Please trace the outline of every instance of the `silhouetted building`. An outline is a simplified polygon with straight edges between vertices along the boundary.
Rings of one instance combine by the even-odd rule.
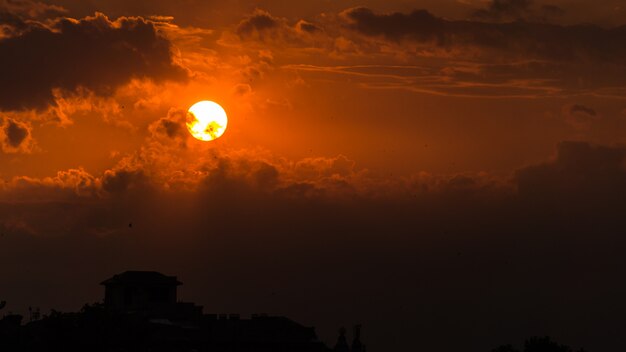
[[[202,307],[189,303],[177,302],[177,287],[182,284],[173,276],[167,276],[157,272],[128,271],[101,282],[105,287],[104,304],[87,305],[78,313],[63,313],[55,311],[25,325],[20,325],[21,317],[8,317],[0,321],[0,351],[24,351],[107,352],[137,351],[216,352],[226,351],[231,352],[283,351],[296,352],[331,352],[329,348],[317,339],[314,327],[306,327],[285,317],[273,317],[266,314],[254,315],[248,319],[236,314],[202,314]],[[347,349],[344,330],[344,344]]]
[[[157,272],[149,271],[126,271],[102,282],[101,285],[105,285],[105,297],[104,301],[106,309],[113,312],[130,312],[159,310],[176,304],[177,300],[177,287],[182,284],[175,276],[167,276]]]

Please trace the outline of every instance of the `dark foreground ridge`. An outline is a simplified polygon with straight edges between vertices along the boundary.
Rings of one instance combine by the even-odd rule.
[[[31,321],[22,326],[22,315],[6,315],[0,322],[0,351],[205,351],[262,351],[325,352],[333,351],[317,339],[314,327],[306,327],[287,318],[260,314],[245,319],[236,314],[203,314],[203,307],[187,302],[178,302],[177,287],[182,284],[177,278],[156,272],[128,271],[101,282],[105,287],[104,304],[85,305],[79,313],[63,313],[54,311],[40,319],[31,315]],[[365,348],[360,341],[360,326],[355,326],[355,340],[349,348],[342,328],[339,339],[341,351],[364,352]]]

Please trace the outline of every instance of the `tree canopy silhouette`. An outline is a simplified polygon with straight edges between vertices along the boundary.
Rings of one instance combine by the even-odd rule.
[[[560,344],[552,340],[548,335],[544,337],[532,337],[524,342],[524,347],[523,352],[574,352],[574,350],[569,346]],[[522,352],[509,344],[497,347],[491,351],[493,352]],[[586,352],[584,349],[580,349],[575,352]]]

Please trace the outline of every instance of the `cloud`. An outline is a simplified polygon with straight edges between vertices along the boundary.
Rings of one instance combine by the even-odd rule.
[[[297,22],[295,28],[299,31],[309,33],[315,33],[323,30],[318,26],[317,25],[310,22],[303,20],[301,20]]]
[[[596,116],[596,112],[594,109],[581,105],[575,104],[570,106],[569,111],[573,113],[583,113],[592,116]]]
[[[31,130],[32,128],[29,124],[15,120],[11,118],[7,118],[3,119],[0,119],[0,140],[2,153],[28,153],[32,152],[34,142],[31,135]]]
[[[185,140],[189,137],[185,127],[187,115],[187,111],[183,109],[177,109],[173,108],[168,111],[167,116],[160,119],[150,125],[149,128],[153,138],[161,138]]]
[[[492,0],[485,8],[474,11],[473,17],[478,20],[495,21],[546,21],[551,18],[561,16],[565,11],[556,5],[543,5],[539,7],[534,6],[535,2],[532,0]]]
[[[532,0],[493,0],[488,5],[486,9],[477,10],[474,15],[475,17],[492,19],[493,18],[499,19],[502,17],[506,17],[514,19],[522,19],[524,15],[528,12],[532,4]]]
[[[542,4],[541,9],[542,14],[548,18],[552,18],[559,17],[565,14],[566,11],[562,8],[558,6],[554,5],[543,5]]]
[[[122,169],[120,170],[107,170],[102,177],[101,182],[103,191],[113,194],[118,194],[125,193],[131,190],[144,189],[150,185],[148,179],[142,170],[126,170]]]
[[[252,56],[247,55],[240,57],[241,68],[240,71],[241,78],[247,83],[253,83],[263,78],[266,74],[274,69],[274,60],[272,52],[266,49],[263,49],[251,54]]]
[[[234,209],[246,204],[251,205],[260,199],[287,208],[290,202],[300,203],[309,199],[327,200],[336,199],[340,177],[334,172],[347,172],[342,164],[350,162],[343,157],[326,162],[320,159],[308,168],[313,173],[304,179],[297,177],[293,164],[267,160],[258,153],[232,151],[227,154],[217,154],[202,158],[195,163],[187,161],[184,169],[174,162],[167,166],[162,159],[151,160],[148,152],[126,158],[115,167],[95,176],[81,168],[60,171],[53,177],[36,178],[32,177],[16,177],[10,180],[0,182],[0,208],[14,204],[14,208],[6,212],[0,220],[0,229],[12,229],[28,235],[51,236],[63,231],[77,231],[100,234],[118,231],[124,222],[140,213],[150,199],[154,199],[158,207],[164,206],[161,199],[185,197],[186,207],[191,202],[200,202],[211,208]],[[311,190],[304,199],[296,190],[297,185],[305,184]],[[75,214],[70,218],[62,214],[70,210]],[[334,184],[329,180],[335,177]]]
[[[256,9],[252,14],[241,21],[236,27],[235,32],[240,39],[246,41],[257,41],[265,43],[270,43],[282,45],[287,45],[290,47],[317,47],[322,46],[327,43],[328,39],[322,36],[323,30],[318,24],[303,20],[299,20],[295,24],[291,24],[287,19],[276,17],[264,10]]]
[[[32,202],[37,200],[48,201],[65,201],[85,197],[93,197],[97,195],[101,187],[101,181],[87,172],[82,168],[59,171],[56,175],[51,177],[37,178],[23,176],[21,177],[16,177],[8,182],[5,181],[1,199],[9,202],[19,200],[25,202]]]
[[[250,194],[272,194],[278,185],[280,176],[277,167],[263,160],[245,159],[241,159],[229,157],[218,158],[214,166],[208,168],[206,175],[200,184],[200,190],[219,198],[220,199],[230,197],[245,197]]]
[[[592,126],[599,118],[599,116],[595,109],[586,106],[578,104],[571,104],[565,105],[562,109],[562,114],[565,122],[575,129],[581,131],[589,130]]]
[[[6,14],[10,14],[16,17],[24,20],[29,19],[44,19],[52,17],[57,17],[66,14],[68,10],[59,5],[47,4],[42,2],[29,0],[0,0],[0,13]]]
[[[626,89],[622,78],[626,71],[623,62],[626,58],[626,26],[608,28],[586,24],[568,26],[531,21],[503,22],[485,22],[474,20],[451,20],[436,16],[426,10],[415,10],[409,13],[376,13],[369,8],[359,7],[343,11],[340,15],[347,30],[352,33],[351,40],[357,44],[364,55],[378,55],[391,61],[425,68],[425,75],[400,77],[402,81],[364,82],[365,85],[381,89],[406,89],[427,93],[460,96],[529,97],[552,96],[570,96],[576,94],[589,94],[622,98]]]
[[[260,9],[256,9],[253,14],[248,17],[240,22],[236,29],[237,34],[243,37],[248,37],[253,35],[262,36],[266,32],[273,29],[278,28],[280,23],[280,19],[274,17],[268,12]]]
[[[416,208],[444,207],[491,207],[497,204],[508,211],[547,214],[558,208],[564,214],[601,209],[611,216],[623,208],[621,201],[626,195],[626,149],[619,147],[600,146],[579,142],[564,142],[558,145],[556,158],[543,163],[521,168],[512,177],[492,175],[488,173],[434,174],[422,172],[406,177],[389,178],[361,168],[346,156],[308,158],[297,160],[278,158],[265,151],[251,150],[214,149],[195,143],[184,132],[184,114],[173,108],[167,116],[154,122],[150,127],[151,135],[139,152],[125,156],[115,167],[95,175],[80,168],[57,172],[56,176],[43,178],[19,177],[0,182],[0,204],[22,204],[19,216],[7,217],[28,227],[32,233],[43,235],[60,225],[52,219],[50,226],[39,222],[38,211],[33,212],[34,219],[26,209],[48,203],[53,208],[64,209],[61,203],[71,207],[83,206],[86,213],[104,211],[115,213],[111,221],[101,218],[93,228],[78,217],[74,223],[65,218],[63,226],[88,226],[87,232],[99,233],[114,230],[124,216],[131,217],[139,213],[148,201],[158,202],[150,206],[166,206],[158,203],[164,199],[186,197],[187,207],[197,203],[198,211],[207,207],[215,214],[231,211],[253,212],[256,204],[268,204],[268,211],[290,214],[298,207],[337,205],[351,211],[368,205],[386,204],[402,214]],[[113,209],[120,206],[128,210],[128,215]],[[321,212],[316,207],[306,211]]]
[[[233,92],[238,96],[244,96],[248,95],[252,93],[252,89],[250,85],[248,84],[241,83],[236,85],[233,88]]]
[[[583,142],[563,142],[558,145],[556,158],[552,161],[518,170],[515,177],[520,198],[533,204],[540,205],[541,209],[549,209],[555,207],[564,211],[568,209],[582,209],[599,213],[611,214],[621,212],[624,206],[623,200],[626,195],[626,148],[595,145]]]
[[[479,97],[502,98],[508,97],[523,98],[533,98],[543,96],[567,95],[572,93],[563,81],[563,86],[542,76],[548,69],[539,71],[533,66],[544,66],[530,62],[502,65],[457,63],[447,58],[442,58],[439,62],[433,63],[432,59],[427,65],[417,65],[420,61],[416,58],[416,64],[409,65],[405,64],[401,65],[392,64],[323,66],[307,65],[287,65],[283,68],[305,73],[312,73],[324,75],[346,76],[364,88],[375,89],[400,89],[427,94],[464,97]],[[359,51],[355,48],[356,44],[352,43],[354,52]]]
[[[443,48],[472,47],[490,51],[488,55],[498,55],[502,57],[514,57],[526,59],[545,59],[569,62],[580,60],[593,60],[616,64],[626,58],[626,48],[624,50],[626,26],[611,28],[604,28],[593,25],[564,26],[531,22],[499,23],[487,23],[472,21],[457,21],[440,18],[425,10],[416,10],[410,13],[375,14],[371,9],[360,7],[344,11],[342,15],[347,19],[349,28],[368,36],[380,36],[393,41],[407,40],[433,44]]]
[[[371,9],[363,7],[357,7],[345,11],[341,14],[348,19],[350,28],[360,33],[370,36],[381,35],[389,39],[398,40],[407,37],[421,41],[437,41],[438,37],[443,40],[443,32],[445,24],[445,20],[437,18],[425,10],[416,10],[408,14],[397,13],[377,15]]]
[[[334,158],[306,158],[297,162],[295,165],[295,173],[303,179],[316,179],[320,177],[347,176],[353,173],[355,169],[355,162],[342,155],[340,155]]]
[[[58,17],[67,13],[66,9],[60,6],[27,0],[0,0],[0,38],[16,36],[27,30],[34,21],[47,19],[53,17]]]
[[[0,95],[0,110],[44,109],[55,104],[54,90],[73,92],[80,88],[89,90],[100,96],[111,96],[117,88],[128,83],[133,79],[148,79],[158,82],[170,80],[180,81],[186,79],[186,71],[173,61],[171,43],[160,33],[152,22],[139,17],[122,17],[112,21],[100,12],[93,16],[77,20],[69,18],[57,18],[46,24],[39,22],[28,22],[25,30],[16,35],[0,40],[0,50],[3,54],[0,58],[0,85],[10,88],[7,94]]]
[[[9,120],[5,129],[6,143],[12,148],[19,148],[23,141],[27,138],[29,134],[29,130],[24,126],[19,124],[12,120]]]

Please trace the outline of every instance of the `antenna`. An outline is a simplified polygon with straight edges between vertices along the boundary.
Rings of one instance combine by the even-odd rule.
[[[363,351],[364,346],[360,340],[361,330],[361,326],[362,325],[358,324],[354,326],[354,337],[351,350],[353,352],[363,352]]]
[[[359,324],[358,324],[354,326],[354,338],[356,339],[360,339],[361,327],[363,327]]]

